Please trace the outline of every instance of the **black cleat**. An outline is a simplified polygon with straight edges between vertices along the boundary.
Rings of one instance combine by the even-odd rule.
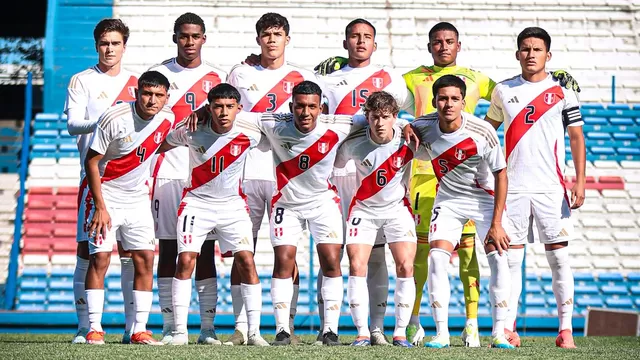
[[[280,330],[277,335],[276,334],[275,341],[271,344],[274,346],[283,346],[290,345],[291,343],[291,337],[289,333],[288,333],[284,330]]]
[[[338,346],[343,344],[339,342],[338,335],[331,330],[324,334],[323,335],[323,345],[330,346]]]

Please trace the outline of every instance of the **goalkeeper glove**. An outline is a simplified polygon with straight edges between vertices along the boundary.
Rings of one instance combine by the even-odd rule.
[[[563,70],[557,70],[552,73],[553,80],[559,81],[560,85],[566,88],[574,91],[579,93],[581,90],[577,82],[567,71]]]
[[[348,63],[348,59],[340,56],[331,57],[323,61],[314,67],[314,69],[319,75],[323,76],[327,75],[344,67]]]

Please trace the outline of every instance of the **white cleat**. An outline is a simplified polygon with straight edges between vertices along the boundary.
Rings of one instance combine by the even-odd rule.
[[[180,332],[174,331],[171,336],[171,341],[166,345],[170,345],[181,346],[188,345],[188,333],[186,332]]]
[[[442,334],[438,333],[437,335],[432,338],[429,342],[425,342],[424,347],[431,348],[448,348],[450,345],[450,338],[449,334]]]
[[[255,333],[248,336],[247,345],[252,346],[262,346],[262,347],[266,346],[270,346],[270,345],[267,341],[262,338],[260,334],[256,333]]]
[[[232,335],[223,343],[223,345],[232,346],[246,345],[247,343],[247,335],[243,332],[237,329],[236,329]]]
[[[472,325],[467,325],[463,330],[461,337],[463,344],[467,347],[476,348],[481,347],[479,333],[478,328]]]
[[[312,345],[317,346],[322,346],[323,344],[323,340],[322,331],[319,331],[316,339]]]
[[[386,338],[383,332],[379,329],[375,329],[370,335],[370,339],[371,343],[372,346],[379,345],[387,346],[391,346],[391,345]]]
[[[414,325],[412,324],[407,327],[407,339],[412,345],[417,346],[422,346],[425,335],[424,330],[421,325]]]
[[[197,344],[210,345],[222,345],[222,343],[217,337],[214,329],[205,329],[201,331],[200,335],[197,341]]]
[[[86,341],[87,343],[86,337],[89,331],[89,329],[85,328],[79,328],[72,341],[72,344],[86,344]]]
[[[174,331],[172,330],[165,330],[163,329],[161,342],[166,345],[172,343],[172,338]]]

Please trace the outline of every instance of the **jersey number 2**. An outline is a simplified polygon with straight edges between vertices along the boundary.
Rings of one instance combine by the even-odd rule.
[[[535,106],[532,105],[528,105],[526,108],[526,112],[524,118],[524,120],[525,124],[530,125],[534,124],[535,122],[536,121],[530,118],[535,112]]]

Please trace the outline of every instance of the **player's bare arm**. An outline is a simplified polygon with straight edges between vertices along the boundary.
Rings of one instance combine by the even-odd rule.
[[[585,198],[585,180],[586,156],[585,141],[582,126],[569,126],[567,129],[570,141],[571,152],[576,173],[576,180],[571,190],[571,209],[577,209],[583,205]]]
[[[503,123],[495,120],[494,120],[487,116],[485,116],[485,120],[491,124],[496,131],[502,124]]]
[[[502,226],[503,214],[505,210],[505,206],[507,193],[508,183],[506,168],[504,168],[493,173],[495,181],[494,208],[492,222],[486,238],[485,243],[487,253],[488,253],[496,249],[501,256],[509,247],[510,240]]]
[[[101,190],[101,179],[98,165],[103,156],[94,150],[89,148],[85,162],[85,166],[89,187],[92,194],[95,208],[95,212],[89,225],[89,234],[95,234],[104,238],[106,238],[106,232],[111,229],[111,219],[104,202]]]

